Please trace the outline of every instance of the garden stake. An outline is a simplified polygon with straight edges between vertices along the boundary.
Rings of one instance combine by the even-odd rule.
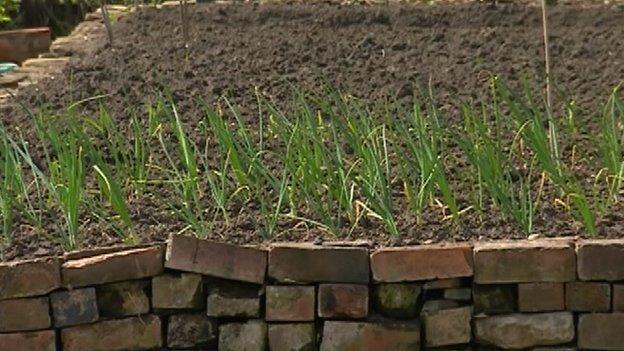
[[[188,23],[186,13],[186,0],[180,0],[180,10],[181,24],[184,43],[184,48],[188,48],[189,39],[188,32]]]
[[[542,13],[543,31],[544,48],[545,64],[545,68],[546,82],[545,80],[546,88],[546,99],[548,112],[550,116],[552,106],[551,103],[550,70],[550,58],[549,47],[548,30],[547,13],[546,4],[546,0],[541,0]]]
[[[112,29],[109,16],[108,11],[106,7],[106,2],[105,0],[101,0],[100,5],[101,3],[101,10],[103,19],[106,29],[108,37],[109,44],[112,48],[113,42],[113,36]]]

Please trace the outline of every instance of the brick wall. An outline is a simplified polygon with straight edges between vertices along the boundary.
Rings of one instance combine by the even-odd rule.
[[[132,248],[110,248],[68,253],[63,257],[4,263],[0,264],[0,350],[14,351],[49,350],[81,351],[96,350],[359,350],[417,350],[422,349],[483,350],[506,349],[555,350],[624,350],[624,240],[593,240],[558,239],[527,241],[437,245],[371,250],[356,243],[333,246],[301,244],[279,244],[267,249],[229,245],[175,235],[167,244]]]

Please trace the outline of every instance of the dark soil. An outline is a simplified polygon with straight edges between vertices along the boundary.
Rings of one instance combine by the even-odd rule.
[[[95,111],[99,103],[106,105],[121,125],[128,124],[129,108],[139,106],[164,87],[170,91],[190,129],[194,130],[204,113],[193,101],[198,98],[213,101],[221,95],[227,95],[242,108],[243,116],[252,124],[255,120],[255,86],[279,104],[290,99],[292,86],[315,91],[326,81],[371,102],[393,97],[408,102],[417,89],[430,85],[443,109],[458,99],[476,101],[488,95],[487,82],[491,75],[499,75],[517,87],[521,77],[538,82],[543,73],[543,51],[540,10],[536,7],[502,4],[495,6],[488,4],[419,6],[247,5],[199,5],[191,8],[191,40],[188,52],[184,50],[179,27],[179,13],[176,9],[146,10],[123,19],[115,25],[115,43],[113,49],[100,42],[88,54],[76,56],[70,71],[65,75],[22,94],[21,99],[30,107],[45,105],[52,109],[61,109],[73,102],[98,95],[106,97],[81,105],[85,112]],[[575,99],[580,109],[578,124],[593,125],[594,115],[614,87],[624,79],[624,11],[621,7],[598,6],[581,7],[577,4],[551,7],[550,15],[553,76],[559,95]],[[453,241],[522,236],[510,222],[493,216],[463,219],[459,228],[442,223],[439,215],[427,214],[424,226],[418,226],[405,208],[397,218],[401,239],[390,239],[379,224],[371,223],[355,231],[349,239],[366,239],[377,245],[396,245],[437,241]],[[144,241],[161,240],[184,227],[159,201],[141,198],[131,203],[136,230]],[[249,208],[236,215],[228,228],[217,228],[207,237],[236,243],[263,242],[257,219],[258,209]],[[62,248],[45,236],[35,235],[24,226],[16,231],[15,241],[6,254],[7,259],[60,252]],[[552,204],[536,217],[537,232],[543,235],[583,235],[582,230]],[[334,239],[317,230],[293,226],[298,223],[281,223],[281,234],[271,240],[320,241]],[[113,244],[120,240],[96,223],[83,223],[84,246]],[[614,215],[600,222],[601,236],[618,236],[624,234],[624,219],[615,208]],[[9,110],[4,117],[6,125],[20,126],[27,136],[31,121],[21,113]],[[448,126],[460,121],[451,112],[444,117]]]

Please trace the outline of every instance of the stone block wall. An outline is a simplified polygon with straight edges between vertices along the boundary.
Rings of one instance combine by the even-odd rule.
[[[14,351],[165,350],[320,350],[327,351],[372,350],[487,350],[510,349],[547,350],[624,350],[624,240],[578,240],[570,238],[528,241],[433,245],[372,250],[357,243],[343,243],[339,246],[300,244],[279,244],[266,248],[244,247],[206,241],[190,237],[174,236],[167,244],[129,248],[108,248],[69,253],[64,256],[0,264],[0,350]]]

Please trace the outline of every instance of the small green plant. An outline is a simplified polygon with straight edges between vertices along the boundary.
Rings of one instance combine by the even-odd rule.
[[[618,97],[619,86],[614,89],[609,98],[603,111],[600,125],[601,125],[602,136],[599,140],[599,152],[602,162],[607,173],[608,196],[606,205],[617,202],[624,178],[624,105]]]
[[[525,90],[526,101],[513,97],[508,88],[499,80],[495,79],[493,83],[494,93],[507,107],[512,118],[520,128],[522,137],[535,155],[537,162],[550,179],[561,191],[564,196],[563,203],[571,203],[575,217],[582,223],[590,235],[596,235],[595,215],[591,208],[588,200],[582,187],[578,181],[564,166],[560,158],[558,147],[558,139],[557,126],[552,118],[545,117],[534,102],[530,90]]]
[[[19,7],[21,0],[0,0],[0,23],[7,22],[11,21],[11,18],[19,8]]]
[[[454,194],[445,175],[443,155],[441,149],[444,142],[436,108],[433,102],[429,100],[432,105],[429,109],[430,113],[426,116],[420,104],[414,104],[411,114],[406,118],[407,122],[399,119],[395,122],[397,126],[396,131],[400,143],[405,144],[399,149],[407,162],[400,162],[400,168],[406,196],[411,209],[416,214],[418,223],[422,223],[422,213],[425,207],[436,198],[436,192],[440,193],[446,207],[450,210],[451,218],[457,221],[459,213]]]
[[[493,202],[503,210],[503,216],[510,216],[522,229],[527,234],[531,233],[533,225],[534,210],[531,193],[531,172],[521,175],[518,167],[514,166],[510,153],[513,148],[502,144],[503,140],[497,133],[501,129],[499,125],[499,114],[495,112],[494,125],[489,125],[488,116],[484,107],[480,117],[475,115],[475,111],[464,105],[463,112],[465,122],[464,135],[459,135],[458,140],[469,161],[477,171],[480,189],[486,189]],[[483,203],[478,205],[483,208]],[[483,198],[482,194],[479,198]]]

